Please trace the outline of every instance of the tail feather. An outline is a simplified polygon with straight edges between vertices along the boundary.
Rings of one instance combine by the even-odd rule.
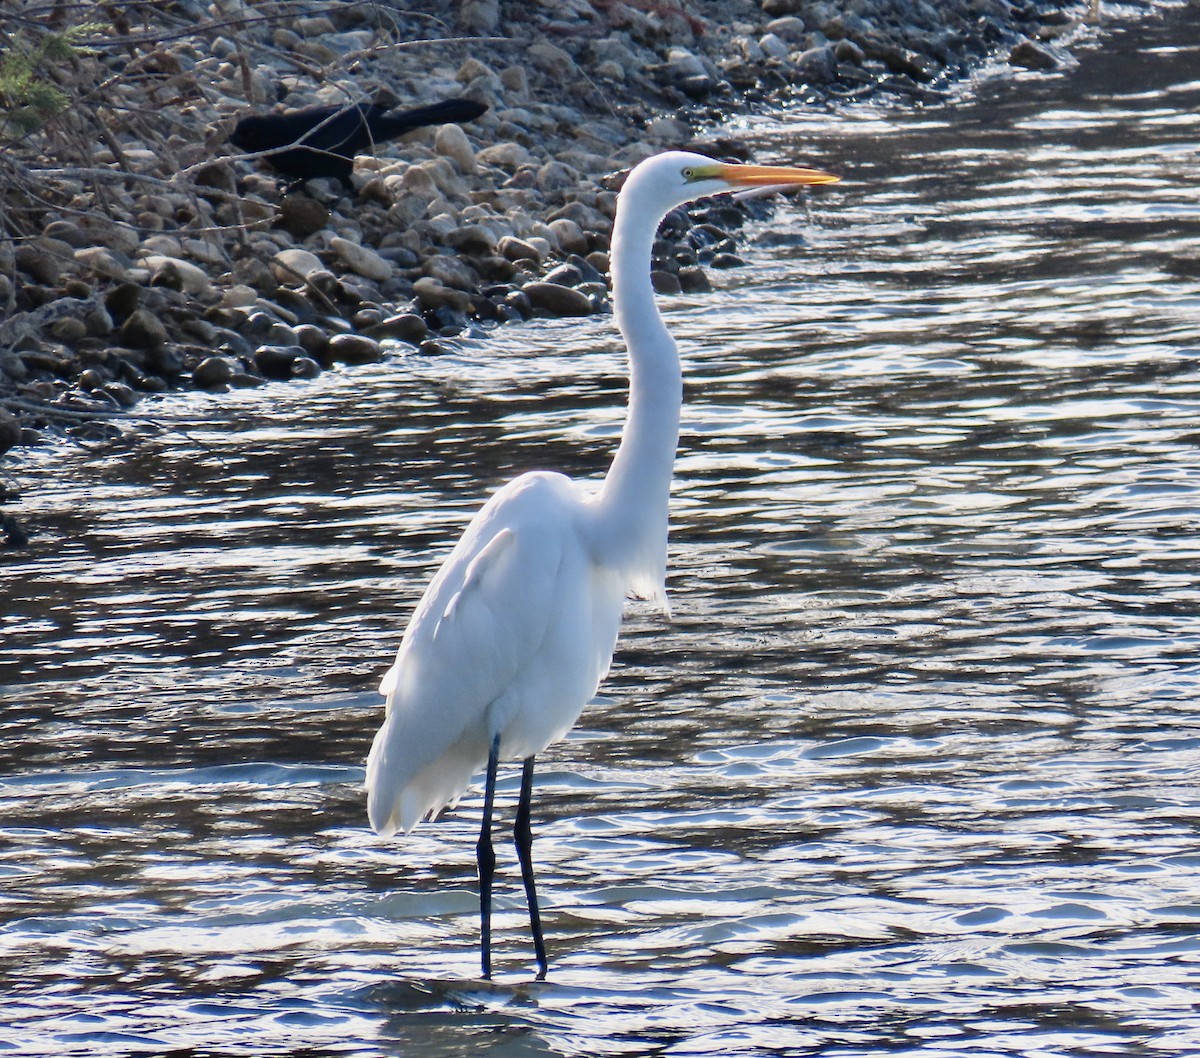
[[[452,98],[425,106],[392,112],[377,117],[372,117],[370,122],[372,131],[377,139],[391,138],[417,128],[436,124],[461,123],[476,119],[488,110],[487,105],[466,98]]]

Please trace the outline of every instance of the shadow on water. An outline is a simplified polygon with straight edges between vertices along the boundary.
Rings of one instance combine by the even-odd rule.
[[[612,675],[572,736],[547,754],[538,782],[538,858],[552,974],[536,984],[518,871],[505,848],[497,894],[497,984],[476,982],[475,800],[400,842],[380,843],[365,828],[361,766],[380,713],[374,689],[427,576],[486,492],[517,472],[549,464],[586,478],[604,470],[621,424],[624,359],[607,320],[531,323],[434,361],[410,355],[304,385],[163,402],[194,425],[144,434],[101,452],[24,454],[25,512],[43,532],[4,568],[0,801],[0,1045],[8,1055],[273,1054],[1070,1055],[1199,1051],[1200,861],[1195,839],[1200,748],[1196,518],[1200,465],[1199,35],[1194,4],[1115,32],[1068,76],[984,80],[970,99],[930,110],[795,114],[747,130],[765,156],[819,160],[849,177],[757,230],[753,262],[713,295],[667,301],[689,367],[670,556],[674,622],[634,605]],[[517,777],[503,775],[502,812],[511,811]]]

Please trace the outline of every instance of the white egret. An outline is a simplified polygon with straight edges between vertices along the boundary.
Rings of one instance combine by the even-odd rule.
[[[694,199],[729,191],[831,183],[838,178],[814,169],[726,164],[693,153],[665,152],[634,167],[620,193],[611,245],[613,312],[629,353],[630,385],[627,420],[613,463],[599,487],[590,489],[554,472],[525,473],[502,487],[483,505],[426,590],[408,625],[395,661],[379,688],[387,699],[386,717],[369,754],[366,778],[369,821],[380,836],[406,831],[459,799],[479,769],[487,765],[482,826],[477,846],[483,977],[490,977],[491,889],[495,861],[490,834],[499,761],[524,761],[514,836],[529,908],[539,980],[547,967],[531,857],[530,802],[535,755],[567,734],[609,669],[627,594],[657,601],[666,610],[665,581],[669,494],[682,402],[681,368],[676,346],[657,310],[650,278],[651,253],[658,225],[671,209]]]

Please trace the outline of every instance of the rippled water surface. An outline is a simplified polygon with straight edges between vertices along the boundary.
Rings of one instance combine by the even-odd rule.
[[[402,355],[386,365],[220,397],[168,399],[162,412],[191,422],[90,451],[39,448],[6,463],[37,537],[0,569],[3,707],[0,765],[0,1052],[15,1055],[219,1054],[1176,1055],[1200,1052],[1200,706],[1200,208],[1200,10],[1194,5],[1113,34],[1070,75],[986,82],[970,101],[908,114],[867,108],[757,128],[762,157],[812,159],[849,177],[753,228],[747,268],[721,275],[717,294],[668,302],[690,381],[673,511],[672,623],[635,604],[610,678],[572,736],[542,758],[536,842],[552,970],[536,984],[513,856],[501,846],[496,983],[478,984],[474,854],[479,798],[402,841],[381,843],[365,828],[361,765],[381,711],[374,689],[426,578],[484,494],[517,471],[551,464],[583,477],[602,472],[621,424],[624,361],[607,319],[524,325],[436,360]],[[505,774],[501,813],[509,819],[516,789]]]

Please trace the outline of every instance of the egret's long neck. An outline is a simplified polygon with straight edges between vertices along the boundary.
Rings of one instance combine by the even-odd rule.
[[[681,372],[677,349],[657,309],[650,278],[651,253],[659,219],[649,218],[624,196],[619,202],[610,255],[616,321],[627,345],[630,364],[630,384],[628,414],[621,442],[598,499],[603,520],[639,554],[635,558],[659,565],[665,563],[667,503],[678,437],[682,392]]]

